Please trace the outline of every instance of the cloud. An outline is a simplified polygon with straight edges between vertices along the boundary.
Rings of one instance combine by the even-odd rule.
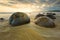
[[[13,7],[15,8],[15,7],[18,7],[18,8],[24,4],[24,6],[27,6],[30,7],[30,6],[28,6],[28,5],[33,5],[33,7],[30,8],[34,8],[35,9],[35,8],[40,10],[41,9],[41,10],[47,10],[51,8],[51,9],[60,9],[60,0],[5,0],[5,1],[4,0],[0,1],[0,5],[4,5],[4,6]],[[18,4],[19,6],[17,6]],[[27,5],[27,4],[29,4]],[[21,5],[22,4],[22,5]]]
[[[4,2],[6,2],[7,1],[8,3],[7,3],[9,5],[9,4],[18,4],[18,3],[23,3],[24,4],[24,3],[30,3],[33,4],[34,3],[38,5],[38,4],[48,4],[48,5],[52,5],[53,6],[53,5],[59,5],[60,4],[60,0],[7,0],[5,1],[3,0],[4,2],[3,2],[4,5]]]

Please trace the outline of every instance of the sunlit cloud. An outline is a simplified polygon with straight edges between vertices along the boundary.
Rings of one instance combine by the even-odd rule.
[[[30,4],[13,4],[15,5],[7,6],[1,6],[0,9],[3,9],[1,10],[2,12],[4,8],[7,13],[7,11],[10,12],[18,12],[16,11],[23,12],[27,12],[38,11],[38,10],[37,6]]]
[[[55,8],[60,7],[59,4],[60,6],[60,0],[0,0],[0,11],[7,11],[8,10],[10,12],[14,12],[12,11],[16,12],[15,11],[28,12],[39,11],[43,11],[47,9],[45,8],[49,8],[47,10],[52,7],[57,7]],[[4,9],[6,10],[3,10]]]

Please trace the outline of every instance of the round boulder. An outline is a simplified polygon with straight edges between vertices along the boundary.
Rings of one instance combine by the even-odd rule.
[[[55,24],[53,20],[48,17],[44,16],[42,17],[40,17],[36,19],[35,24],[37,24],[37,25],[49,28],[54,28],[55,26]]]
[[[22,12],[17,12],[13,13],[9,19],[9,24],[13,26],[16,26],[26,24],[30,22],[30,19],[27,14],[26,14]]]
[[[0,20],[1,22],[5,20],[4,18],[0,18]]]
[[[35,19],[39,18],[40,17],[44,16],[44,14],[40,14],[40,13],[36,15]]]
[[[53,15],[57,15],[54,13],[47,13],[47,15],[46,16],[54,20],[55,19],[57,18]]]

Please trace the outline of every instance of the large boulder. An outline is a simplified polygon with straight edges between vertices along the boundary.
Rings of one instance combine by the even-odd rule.
[[[49,28],[54,28],[55,27],[55,23],[54,22],[51,18],[44,16],[42,17],[40,17],[35,20],[35,24],[37,24],[37,25]]]
[[[22,12],[16,12],[14,13],[13,13],[9,19],[9,24],[13,26],[16,26],[26,24],[30,22],[30,18],[27,16],[28,15]]]

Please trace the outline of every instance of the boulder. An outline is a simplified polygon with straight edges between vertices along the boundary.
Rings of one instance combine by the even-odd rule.
[[[0,18],[0,22],[4,21],[5,19],[4,18]]]
[[[40,14],[40,13],[36,15],[35,19],[39,18],[40,17],[44,16],[44,14]]]
[[[53,20],[57,19],[56,18],[55,15],[57,14],[53,13],[47,13],[46,15],[42,14],[40,14],[40,13],[36,15],[35,19],[40,18],[38,17],[46,16],[52,19]]]
[[[26,14],[22,12],[16,12],[12,14],[9,19],[9,24],[13,26],[16,26],[25,24],[30,23],[30,19],[27,14]]]
[[[57,18],[53,15],[57,15],[54,13],[47,13],[47,15],[46,16],[54,20],[55,19]]]
[[[51,18],[44,16],[42,17],[40,17],[35,20],[35,24],[37,24],[37,25],[49,28],[54,28],[55,27],[55,23],[54,22]]]

